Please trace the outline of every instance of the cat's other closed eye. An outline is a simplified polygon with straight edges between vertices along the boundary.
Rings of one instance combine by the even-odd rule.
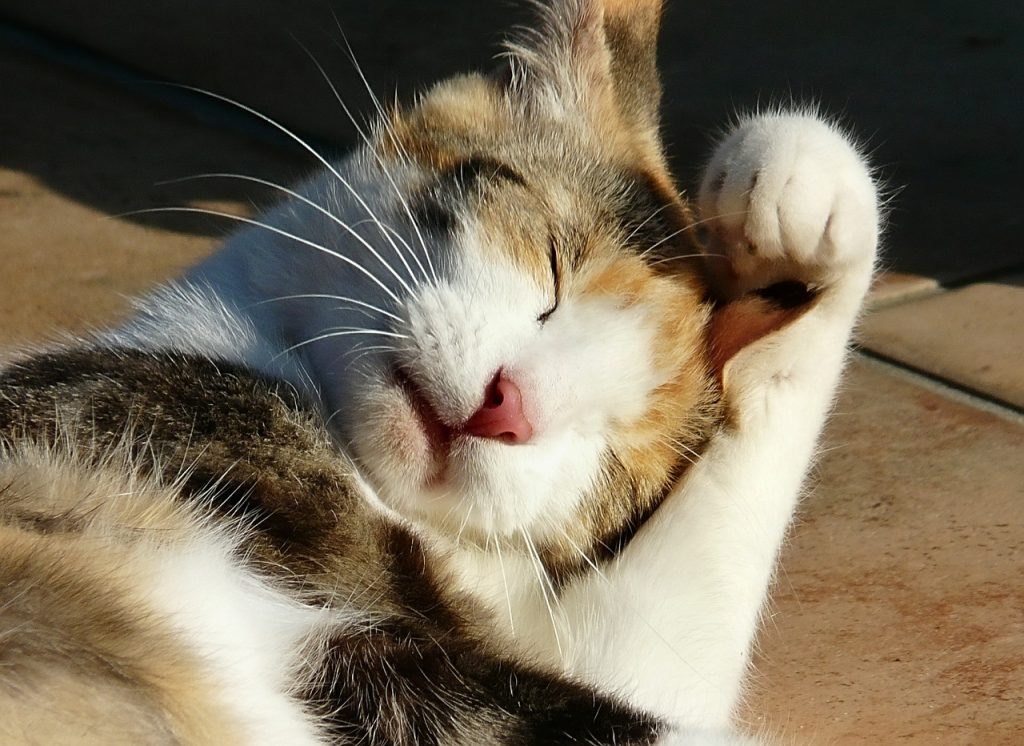
[[[560,284],[559,263],[557,251],[553,240],[552,239],[550,251],[550,262],[553,285],[553,301],[551,307],[538,316],[538,320],[542,325],[550,318],[558,308],[560,295]]]

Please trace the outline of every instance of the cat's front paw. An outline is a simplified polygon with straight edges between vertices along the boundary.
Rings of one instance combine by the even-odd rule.
[[[775,113],[745,118],[719,142],[705,173],[699,193],[701,217],[707,227],[707,264],[717,291],[727,299],[784,281],[796,281],[825,290],[842,285],[867,288],[876,254],[879,225],[878,192],[864,160],[843,134],[811,114]]]

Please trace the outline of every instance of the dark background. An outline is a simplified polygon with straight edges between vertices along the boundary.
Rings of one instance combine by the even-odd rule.
[[[1024,268],[1021,213],[1024,188],[1024,3],[987,0],[972,3],[938,0],[928,3],[864,0],[845,3],[668,1],[660,47],[666,92],[663,122],[670,153],[684,187],[693,184],[714,132],[736,111],[775,101],[817,101],[860,136],[893,195],[885,261],[890,269],[930,275],[951,285]],[[510,2],[382,0],[158,0],[152,1],[0,0],[0,50],[16,57],[43,58],[151,97],[159,105],[184,109],[204,121],[245,131],[269,149],[289,147],[249,117],[150,81],[177,81],[231,96],[279,120],[330,149],[341,149],[354,141],[354,132],[302,44],[321,62],[354,111],[371,113],[367,92],[348,59],[336,16],[371,86],[380,96],[407,99],[436,79],[466,69],[489,69],[505,29],[529,19],[529,11]],[[76,157],[72,124],[45,121],[32,126],[32,144],[0,139],[0,165],[30,171],[56,189],[112,212],[132,205],[105,205],[103,191],[74,178],[62,183],[62,162]],[[16,65],[0,81],[0,104],[7,118],[32,116],[26,108],[40,85],[19,80]],[[117,177],[145,183],[182,174],[171,162],[126,154],[128,165]],[[124,124],[96,109],[87,125],[114,135]],[[190,185],[195,197],[216,197],[218,187],[209,182]],[[291,146],[289,158],[302,165],[303,151]],[[40,148],[61,157],[39,158]],[[186,222],[181,230],[202,230]]]

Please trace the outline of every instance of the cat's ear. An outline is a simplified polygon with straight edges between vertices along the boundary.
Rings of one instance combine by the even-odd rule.
[[[655,136],[658,130],[661,95],[662,91],[657,65],[657,41],[662,9],[662,0],[603,0],[605,40],[611,56],[611,70],[619,106],[626,118],[631,120],[635,127]]]
[[[711,366],[723,390],[729,391],[729,364],[747,347],[790,325],[812,307],[816,298],[810,293],[795,294],[788,288],[783,297],[752,293],[719,305],[713,310],[708,330],[708,349]]]
[[[638,139],[660,151],[658,140],[658,124],[661,89],[656,63],[657,38],[661,14],[662,0],[554,0],[542,9],[537,27],[523,34],[519,40],[510,42],[510,73],[508,79],[518,94],[539,105],[586,117],[594,127],[614,141]]]

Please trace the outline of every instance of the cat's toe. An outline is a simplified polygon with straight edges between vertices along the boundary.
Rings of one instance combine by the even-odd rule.
[[[708,223],[708,264],[725,294],[734,295],[783,281],[795,280],[814,285],[826,286],[840,282],[850,273],[870,274],[877,244],[878,212],[876,188],[864,160],[842,132],[808,114],[777,113],[748,118],[739,123],[717,146],[704,176],[699,195],[700,216]]]

